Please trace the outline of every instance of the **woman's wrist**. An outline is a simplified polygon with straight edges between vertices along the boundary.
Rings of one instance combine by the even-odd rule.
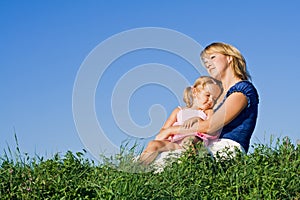
[[[155,140],[161,140],[165,139],[169,136],[170,128],[170,127],[165,129],[161,129],[161,130],[157,136],[156,135]]]
[[[210,134],[211,129],[210,131],[210,125],[209,121],[205,120],[207,121],[199,121],[198,126],[198,132],[209,134]]]

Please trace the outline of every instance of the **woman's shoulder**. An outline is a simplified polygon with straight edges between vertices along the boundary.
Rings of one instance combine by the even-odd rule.
[[[239,82],[234,85],[228,90],[227,95],[228,97],[231,93],[235,92],[252,93],[257,94],[258,97],[257,91],[254,85],[249,81],[241,81]]]
[[[248,99],[249,100],[253,102],[258,103],[259,101],[259,96],[257,91],[254,85],[249,81],[245,80],[246,81],[241,81],[237,83],[229,89],[226,95],[227,97],[231,94],[235,92],[240,92],[244,94]]]

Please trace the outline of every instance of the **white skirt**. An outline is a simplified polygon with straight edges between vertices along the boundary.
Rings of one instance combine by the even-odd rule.
[[[218,153],[220,157],[226,158],[235,157],[237,152],[237,151],[241,151],[242,153],[246,153],[243,147],[238,143],[230,139],[227,139],[223,138],[212,142],[207,146],[207,148],[209,152],[212,156],[217,157],[217,155]]]

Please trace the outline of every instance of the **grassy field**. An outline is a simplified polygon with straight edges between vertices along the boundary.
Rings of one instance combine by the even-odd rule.
[[[245,156],[239,155],[234,159],[222,161],[217,161],[206,154],[202,155],[194,155],[188,154],[180,158],[180,162],[174,162],[161,173],[154,173],[131,162],[132,155],[121,153],[114,158],[108,159],[102,164],[95,163],[85,157],[85,152],[79,152],[75,153],[69,152],[63,155],[56,154],[51,158],[46,160],[37,156],[32,158],[20,152],[18,148],[13,153],[9,148],[4,150],[0,163],[0,199],[7,199],[223,199],[300,199],[300,146],[295,146],[287,140],[278,140],[275,146],[261,145],[255,145],[252,153]]]

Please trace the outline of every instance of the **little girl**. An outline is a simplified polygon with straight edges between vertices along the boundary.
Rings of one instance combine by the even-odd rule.
[[[183,99],[187,106],[184,108],[179,107],[175,108],[165,123],[160,132],[156,137],[155,140],[150,141],[146,148],[142,153],[139,158],[139,160],[142,164],[147,165],[151,163],[156,158],[158,154],[165,151],[169,151],[179,149],[186,148],[194,144],[199,141],[199,138],[203,140],[205,145],[208,145],[210,141],[218,138],[218,135],[212,136],[206,134],[198,133],[178,134],[170,136],[167,140],[160,137],[160,133],[164,130],[172,126],[180,128],[184,121],[190,118],[195,117],[199,117],[205,120],[211,116],[213,112],[212,108],[213,108],[217,100],[222,93],[223,88],[221,82],[211,77],[206,76],[202,76],[196,80],[193,86],[187,87],[184,91],[184,97]]]

